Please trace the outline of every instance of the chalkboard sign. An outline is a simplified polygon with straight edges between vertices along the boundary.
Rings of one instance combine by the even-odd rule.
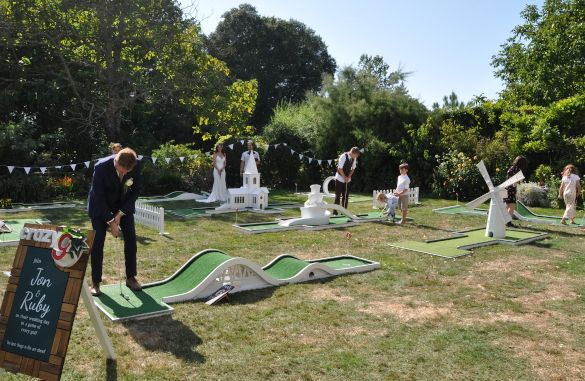
[[[61,375],[87,265],[90,250],[93,242],[94,231],[84,235],[79,231],[64,229],[49,225],[34,225],[26,224],[21,233],[21,237],[0,311],[0,366],[10,371],[22,373],[46,380],[59,380]],[[61,267],[65,262],[69,267]]]

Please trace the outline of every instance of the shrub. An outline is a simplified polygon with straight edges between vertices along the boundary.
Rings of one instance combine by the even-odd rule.
[[[0,201],[0,209],[11,209],[12,207],[12,200],[9,198],[1,198]]]
[[[533,206],[548,207],[550,203],[547,194],[547,190],[538,184],[534,182],[526,182],[518,185],[517,190],[517,200],[523,203],[528,206]]]
[[[450,151],[440,157],[437,155],[438,165],[435,170],[432,188],[434,194],[438,197],[451,199],[470,200],[482,194],[481,192],[487,190],[479,172],[472,159],[466,156],[463,152]]]
[[[169,143],[162,144],[158,149],[153,151],[152,156],[158,159],[154,165],[146,161],[143,167],[143,190],[147,191],[148,195],[157,194],[165,194],[173,191],[180,190],[195,192],[211,189],[212,177],[212,170],[211,157],[208,157],[199,150],[192,149],[187,145]],[[167,163],[165,158],[172,159]],[[182,156],[183,160],[179,160]]]
[[[536,168],[534,175],[534,179],[538,184],[542,185],[546,185],[547,181],[553,176],[553,172],[551,167],[549,165],[541,164]]]

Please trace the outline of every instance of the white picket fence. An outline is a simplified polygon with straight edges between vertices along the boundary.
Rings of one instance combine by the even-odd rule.
[[[416,188],[410,188],[408,193],[409,199],[409,205],[414,205],[419,204],[419,187],[414,187]],[[377,197],[379,193],[390,193],[394,192],[394,189],[391,189],[387,190],[373,190],[372,208],[378,208],[378,206]]]
[[[163,207],[159,207],[147,204],[140,201],[135,202],[135,215],[134,213],[135,222],[158,230],[160,234],[165,234],[164,209]]]

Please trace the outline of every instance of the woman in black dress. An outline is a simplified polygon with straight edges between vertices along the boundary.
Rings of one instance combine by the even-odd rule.
[[[517,156],[514,160],[511,167],[507,170],[507,179],[513,176],[520,171],[524,174],[526,174],[528,162],[525,156]],[[506,187],[507,193],[507,197],[503,199],[507,206],[507,210],[512,217],[514,217],[514,213],[516,209],[517,203],[516,205],[517,185],[511,185]],[[513,226],[510,221],[506,226]]]

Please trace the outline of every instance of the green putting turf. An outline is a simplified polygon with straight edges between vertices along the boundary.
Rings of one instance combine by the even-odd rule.
[[[36,224],[37,223],[43,222],[43,221],[28,219],[12,219],[3,221],[11,228],[12,232],[6,233],[0,233],[0,244],[8,242],[18,242],[20,238],[20,232],[26,223]]]
[[[433,211],[438,213],[445,214],[451,214],[478,215],[483,216],[487,215],[487,209],[476,208],[472,210],[468,209],[465,205],[456,205],[455,206],[445,207],[443,208],[433,209]]]
[[[519,244],[526,243],[546,237],[546,234],[519,230],[508,229],[506,232],[506,237],[502,239],[498,239],[485,236],[485,228],[459,233],[455,236],[443,239],[425,242],[411,241],[403,241],[391,244],[389,246],[434,255],[452,258],[470,254],[469,248],[498,243]]]
[[[206,212],[214,210],[220,203],[199,203],[191,201],[187,204],[183,202],[178,201],[172,205],[160,205],[165,207],[165,211],[177,216],[184,218],[190,218],[211,215]],[[269,203],[269,206],[265,210],[269,211],[272,210],[276,210],[284,208],[289,208],[300,207],[300,203],[284,202],[279,202],[275,203]],[[239,210],[241,212],[252,211],[251,207]],[[234,213],[232,211],[227,213]],[[184,206],[188,205],[188,207]]]
[[[165,311],[173,311],[167,304],[162,302],[162,298],[166,296],[177,295],[185,293],[191,290],[205,279],[213,270],[226,261],[233,258],[219,251],[209,251],[192,259],[180,272],[169,279],[156,284],[148,285],[144,287],[142,292],[135,293],[131,291],[124,285],[122,287],[125,294],[131,297],[130,301],[125,300],[120,294],[120,288],[118,284],[105,285],[101,287],[102,295],[95,299],[102,309],[109,315],[121,320],[138,315],[159,314]]]
[[[281,230],[283,231],[288,230],[294,230],[306,228],[305,225],[282,226],[277,222],[266,222],[243,224],[234,226],[245,231],[252,232],[257,232]],[[332,228],[338,225],[343,225],[351,223],[358,223],[353,221],[348,217],[344,215],[334,216],[330,217],[329,225],[324,225]],[[356,216],[365,220],[380,221],[378,220],[383,219],[386,217],[380,212],[370,212],[366,214],[359,214]],[[323,225],[319,226],[315,226],[315,228],[323,227]]]
[[[133,292],[124,285],[112,284],[101,287],[102,294],[98,297],[94,297],[95,303],[110,319],[120,321],[130,319],[158,316],[171,313],[173,309],[167,304],[163,302],[163,298],[184,295],[184,299],[173,299],[176,301],[209,296],[200,294],[207,283],[203,281],[216,271],[226,271],[226,268],[219,268],[222,264],[233,258],[222,252],[214,250],[206,250],[191,258],[176,274],[165,280],[145,285],[142,292]],[[308,280],[303,276],[296,276],[305,268],[313,263],[321,263],[336,271],[329,272],[330,276],[351,272],[355,267],[357,271],[365,271],[363,266],[371,266],[365,270],[371,270],[379,267],[379,263],[349,256],[344,256],[307,261],[301,260],[285,254],[261,270],[251,264],[246,265],[253,271],[257,271],[260,278],[264,272],[269,276],[280,281],[291,282],[299,282]],[[267,281],[265,287],[279,285],[277,281]],[[244,260],[240,258],[237,265],[241,267]],[[198,286],[204,286],[200,289],[196,290]],[[241,287],[245,290],[245,283]],[[195,292],[186,296],[190,292]]]
[[[264,270],[267,273],[277,279],[288,279],[293,277],[310,264],[309,263],[291,256],[283,256],[269,266],[265,267]]]
[[[355,267],[366,265],[372,262],[352,257],[340,256],[342,257],[330,258],[326,258],[326,259],[310,261],[311,262],[316,262],[324,264],[334,269],[339,270]]]
[[[579,227],[585,224],[585,218],[575,218],[575,224],[571,224],[567,223],[567,225],[561,224],[562,216],[553,216],[537,214],[535,213],[522,203],[518,201],[517,206],[517,211],[521,216],[529,219],[529,222],[533,222],[538,223],[538,222],[555,225],[567,227]]]

